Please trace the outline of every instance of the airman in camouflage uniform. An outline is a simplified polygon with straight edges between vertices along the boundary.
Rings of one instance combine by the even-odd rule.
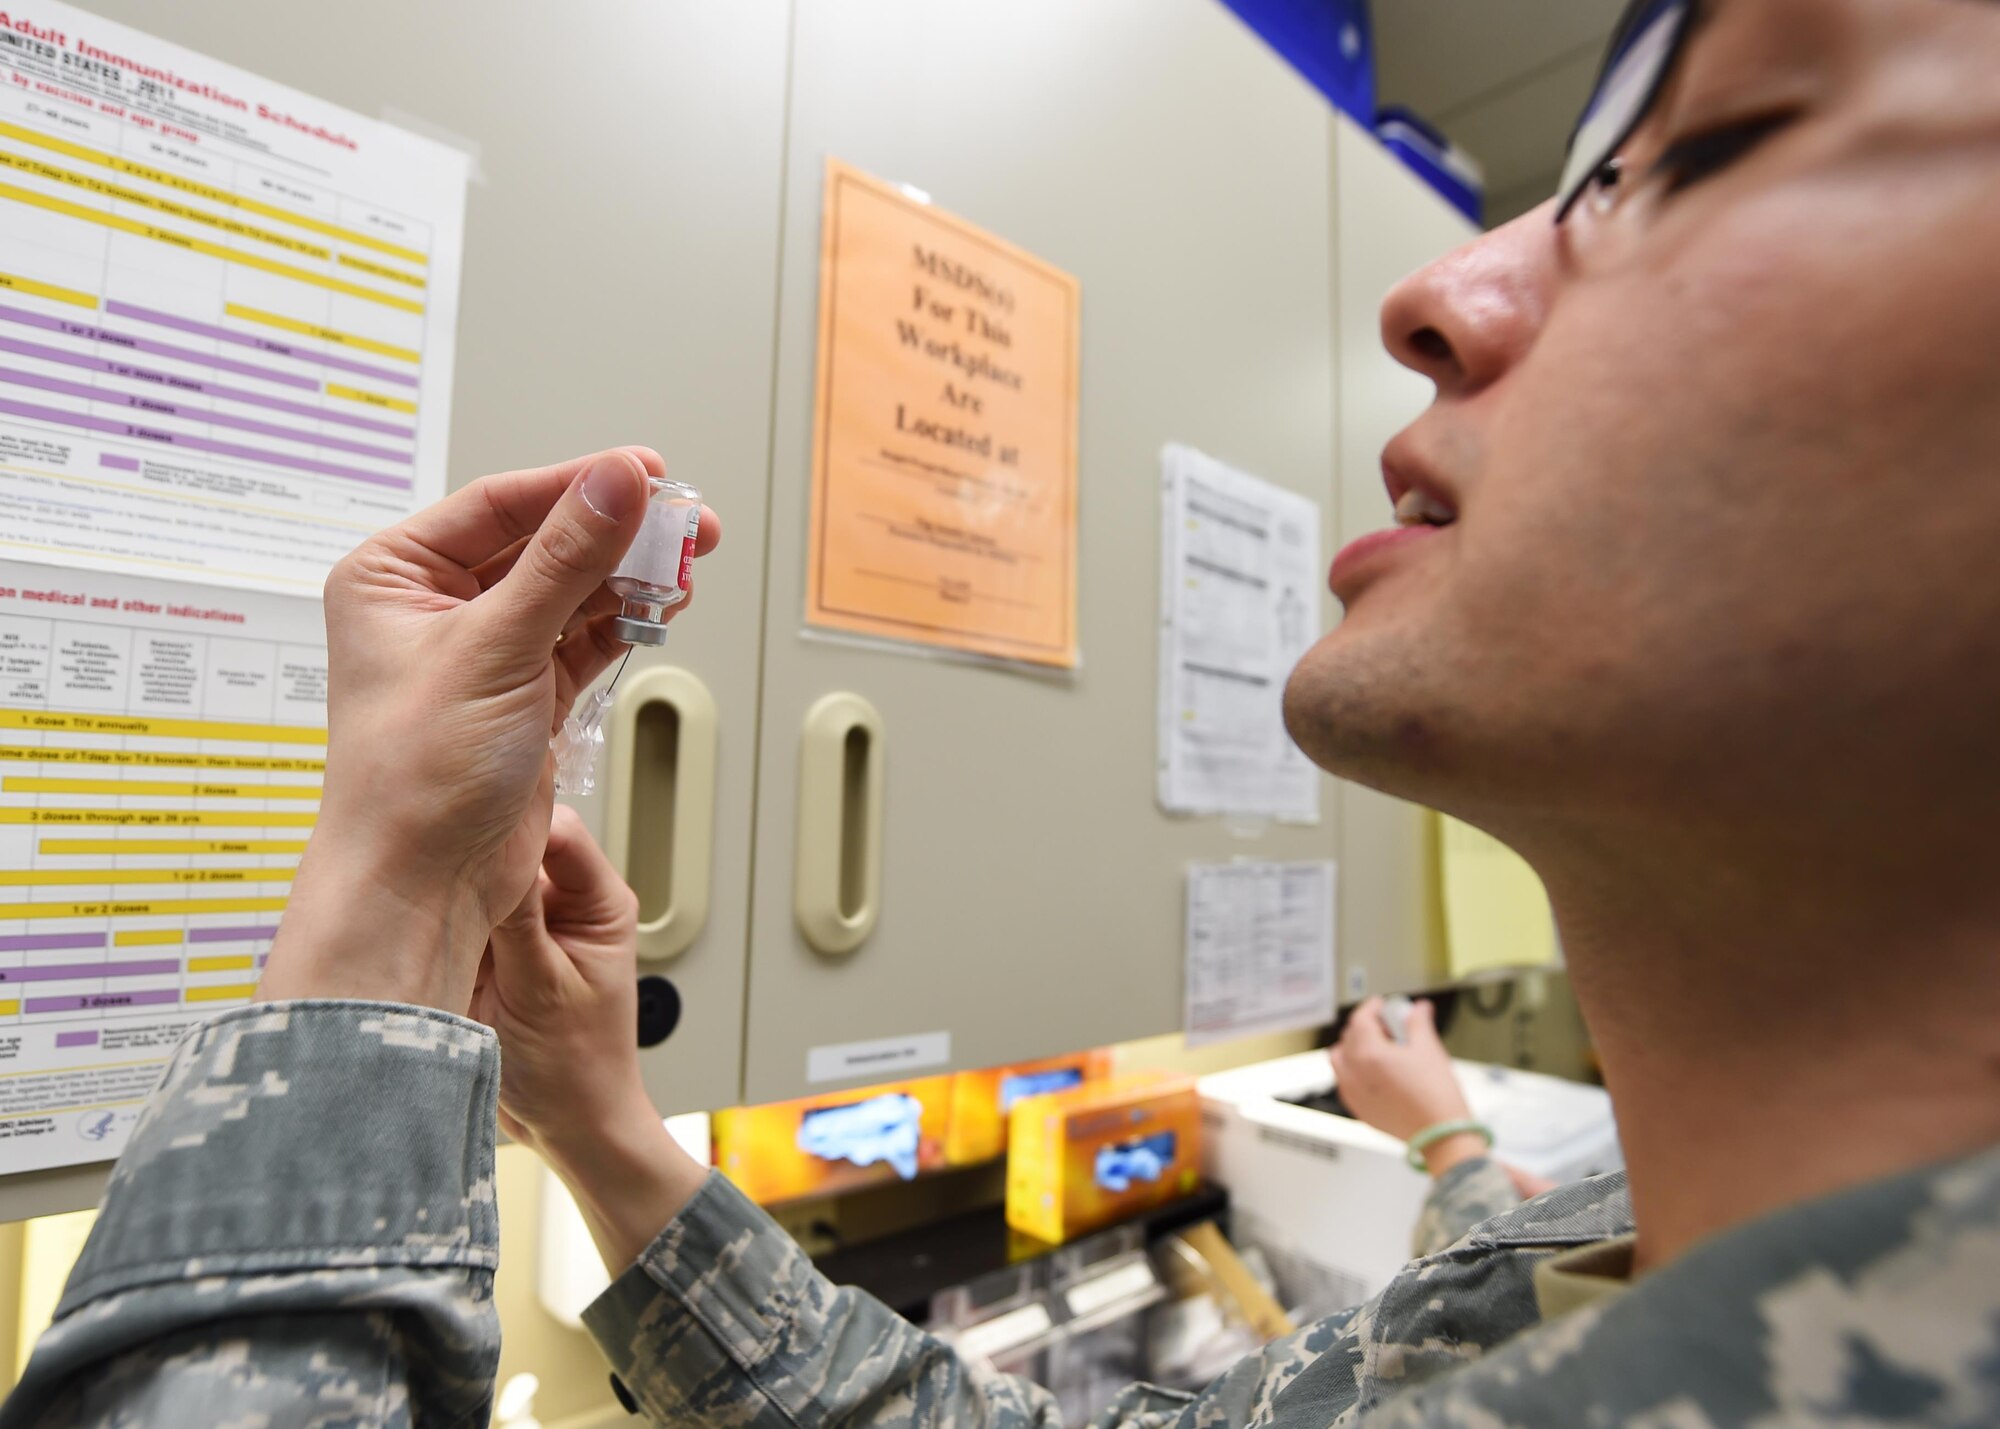
[[[357,1003],[294,1003],[225,1013],[187,1040],[116,1173],[100,1224],[0,1426],[445,1425],[482,1422],[499,1351],[491,1283],[498,1253],[492,1163],[498,1048],[485,1028],[443,1015]],[[1474,1227],[1448,1247],[1411,1264],[1378,1299],[1273,1343],[1196,1397],[1136,1385],[1094,1421],[1102,1429],[1223,1429],[1227,1426],[1648,1424],[1674,1426],[1818,1423],[1970,1426],[2000,1423],[2000,1148],[1981,1156],[1875,1183],[1735,1229],[1627,1288],[1607,1277],[1601,1295],[1549,1323],[1538,1309],[1537,1280],[1554,1260],[1626,1236],[1633,1226],[1622,1174],[1566,1186]],[[973,1365],[861,1292],[833,1287],[774,1223],[719,1176],[586,1313],[586,1323],[644,1412],[662,1424],[1054,1427],[1060,1420],[1046,1391]],[[1440,1218],[1511,1194],[1492,1161],[1456,1166],[1434,1190]],[[395,1088],[394,1095],[355,1097],[356,1086]]]
[[[1431,268],[1389,298],[1383,325],[1400,359],[1438,384],[1439,401],[1385,462],[1408,539],[1363,548],[1332,572],[1348,620],[1301,661],[1286,694],[1288,727],[1319,763],[1483,821],[1544,873],[1615,1098],[1639,1214],[1621,1174],[1560,1188],[1485,1218],[1407,1267],[1379,1297],[1265,1348],[1195,1397],[1135,1385],[1098,1418],[1104,1429],[1374,1426],[2000,1425],[2000,994],[1991,883],[2000,632],[1995,252],[2000,250],[2000,18],[1988,0],[1637,0],[1620,27],[1556,204]],[[470,1425],[486,1416],[495,1361],[493,1151],[496,1105],[577,1179],[549,1129],[601,1089],[588,1074],[534,1086],[537,1046],[486,979],[540,978],[602,1014],[555,1061],[632,1048],[631,907],[558,938],[552,901],[581,895],[528,867],[547,732],[609,658],[603,581],[633,538],[657,454],[635,450],[485,480],[365,544],[328,582],[334,661],[327,797],[264,981],[265,1004],[223,1014],[185,1041],[112,1181],[100,1221],[0,1426]],[[1053,1402],[828,1281],[761,1210],[669,1158],[618,1161],[590,1217],[622,1272],[586,1318],[628,1394],[663,1424],[1052,1426]],[[1506,1201],[1498,1168],[1475,1157],[1440,1177],[1428,1239]],[[663,1205],[627,1244],[618,1177]],[[494,1034],[454,1014],[478,1006],[510,1041],[505,1081]]]

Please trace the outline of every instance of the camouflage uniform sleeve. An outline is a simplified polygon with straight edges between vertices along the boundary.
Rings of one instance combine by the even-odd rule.
[[[917,1429],[921,1426],[971,1426],[975,1429],[1057,1429],[1062,1420],[1051,1396],[1042,1388],[974,1364],[861,1291],[833,1287],[785,1232],[720,1175],[713,1175],[685,1211],[583,1316],[617,1373],[649,1416],[660,1423],[716,1423],[789,1429],[805,1423]],[[1352,1341],[1344,1316],[1301,1332],[1246,1360],[1199,1397],[1133,1384],[1093,1421],[1097,1429],[1216,1429],[1257,1422],[1281,1388],[1315,1358]]]
[[[487,1028],[440,1012],[376,1003],[314,1001],[250,1005],[206,1021],[183,1040],[112,1175],[96,1226],[16,1391],[0,1410],[0,1429],[146,1425],[286,1425],[453,1426],[486,1422],[500,1339],[491,1291],[498,1245],[493,1173],[498,1047]]]
[[[1412,1259],[1424,1259],[1455,1243],[1477,1224],[1515,1209],[1524,1200],[1505,1171],[1493,1157],[1480,1157],[1456,1165],[1433,1183],[1412,1233]]]

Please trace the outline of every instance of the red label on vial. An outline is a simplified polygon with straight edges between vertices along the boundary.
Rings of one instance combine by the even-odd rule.
[[[694,558],[698,532],[700,509],[698,505],[691,509],[690,516],[682,550],[678,576],[678,586],[684,592],[688,590],[691,578],[692,562]]]

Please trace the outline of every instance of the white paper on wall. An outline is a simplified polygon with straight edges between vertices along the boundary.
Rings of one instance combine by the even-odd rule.
[[[1159,802],[1171,812],[1240,814],[1311,823],[1318,820],[1320,775],[1282,726],[1282,693],[1290,670],[1316,637],[1320,567],[1320,508],[1313,500],[1233,469],[1188,447],[1173,445],[1163,450],[1162,613],[1159,708]]]
[[[1190,867],[1187,878],[1184,1030],[1188,1046],[1330,1024],[1335,1011],[1336,963],[1335,934],[1336,867],[1331,861],[1273,862],[1246,860]]]
[[[190,1022],[250,999],[317,812],[324,766],[328,668],[319,601],[0,561],[0,1174],[109,1159],[118,1153],[181,1034]]]

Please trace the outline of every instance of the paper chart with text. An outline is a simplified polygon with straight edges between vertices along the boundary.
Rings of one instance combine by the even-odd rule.
[[[318,602],[0,561],[0,1174],[114,1157],[188,1023],[251,997],[318,808],[325,753],[327,662]]]
[[[466,153],[359,115],[62,4],[42,3],[0,14],[0,553],[28,560],[315,595],[329,566],[364,536],[443,495],[467,170]]]

